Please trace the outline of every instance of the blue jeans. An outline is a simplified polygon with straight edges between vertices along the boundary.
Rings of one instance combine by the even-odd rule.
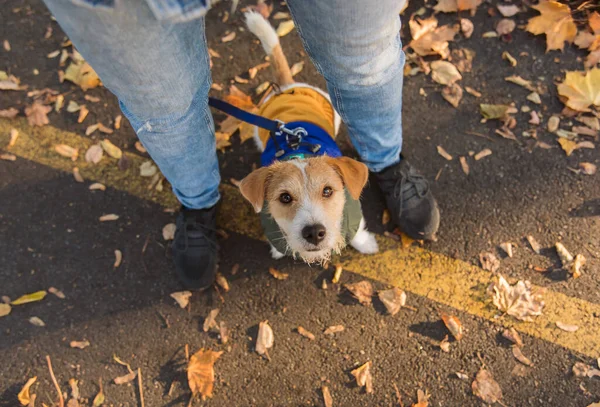
[[[158,19],[144,0],[117,0],[112,7],[91,7],[65,0],[45,0],[46,4],[79,51],[97,72],[105,86],[118,97],[122,110],[151,156],[172,186],[176,196],[185,207],[199,209],[211,207],[218,201],[220,177],[215,145],[214,126],[207,99],[211,81],[203,17],[181,22],[171,19]],[[399,12],[403,2],[396,0],[288,0],[288,4],[305,47],[320,73],[325,77],[334,106],[348,127],[351,140],[361,158],[371,171],[377,172],[399,161],[402,141],[402,127],[401,116],[404,54],[401,49]]]

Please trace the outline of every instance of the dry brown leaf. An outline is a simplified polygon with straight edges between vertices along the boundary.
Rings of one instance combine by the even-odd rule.
[[[40,327],[44,327],[45,325],[44,321],[42,320],[38,317],[36,316],[32,316],[34,317],[29,318],[29,321],[32,325]]]
[[[137,374],[136,371],[130,371],[128,374],[118,377],[113,380],[115,384],[119,385],[122,384],[126,384],[132,381],[136,378]]]
[[[597,170],[597,169],[596,165],[588,162],[581,162],[583,163],[579,163],[579,168],[580,172],[586,175],[592,175],[596,174]]]
[[[485,369],[481,369],[478,373],[475,380],[472,384],[472,390],[474,395],[478,397],[485,402],[489,404],[493,404],[502,399],[502,391],[500,387],[493,377],[491,373]]]
[[[386,225],[390,222],[391,218],[391,217],[390,213],[388,209],[384,209],[383,213],[382,214],[382,222],[381,220],[382,225]]]
[[[535,35],[546,34],[547,51],[558,49],[563,50],[565,41],[571,43],[574,41],[577,34],[577,28],[573,20],[569,6],[555,1],[544,1],[536,5],[530,6],[538,11],[542,14],[532,18],[528,21],[527,30]]]
[[[187,369],[188,383],[193,395],[200,394],[203,400],[213,397],[212,396],[215,378],[214,371],[214,365],[217,359],[222,355],[223,351],[216,352],[211,350],[200,349],[199,351],[192,355],[188,363]]]
[[[90,342],[86,340],[82,341],[72,341],[70,342],[70,346],[71,348],[84,349],[90,346]]]
[[[479,258],[482,268],[487,271],[494,273],[497,271],[500,265],[500,261],[498,259],[493,253],[487,252],[484,252],[480,253]]]
[[[118,147],[113,144],[110,140],[106,139],[105,139],[101,141],[100,140],[100,145],[107,154],[111,157],[116,159],[120,159],[123,155],[122,150]]]
[[[309,339],[310,340],[315,340],[315,335],[301,326],[298,326],[297,331],[299,334]]]
[[[499,5],[501,4],[497,5],[497,8],[502,16],[507,17],[511,17],[517,14],[520,10],[518,6],[513,4],[509,5]]]
[[[226,292],[230,291],[230,287],[228,281],[224,275],[219,272],[218,271],[215,277],[215,283],[220,287]]]
[[[500,20],[496,26],[496,32],[500,35],[506,35],[511,33],[516,28],[516,24],[514,20],[506,18],[505,18],[501,20]]]
[[[576,362],[572,369],[573,372],[575,376],[580,377],[585,377],[592,378],[596,376],[600,377],[600,370],[593,368],[590,366],[584,363],[580,362]]]
[[[289,276],[289,274],[281,272],[276,269],[272,267],[269,267],[269,273],[275,278],[279,280],[286,280]]]
[[[89,186],[89,190],[99,190],[103,191],[106,190],[106,186],[100,183],[94,183]]]
[[[102,215],[99,219],[100,222],[111,221],[115,221],[119,219],[119,216],[115,214],[105,214],[107,215]]]
[[[52,107],[44,105],[39,101],[34,101],[32,105],[26,107],[25,112],[29,125],[34,126],[43,126],[49,124],[49,120],[47,114],[52,111]]]
[[[373,381],[372,376],[370,370],[373,362],[369,361],[350,372],[355,378],[356,382],[359,387],[364,387],[367,394],[373,393]]]
[[[466,157],[462,156],[460,156],[459,159],[460,164],[462,169],[464,173],[468,176],[470,172],[469,166],[467,162]]]
[[[281,12],[281,11],[275,13],[272,18],[275,20],[289,19],[290,18],[290,14],[286,12]]]
[[[98,144],[96,144],[89,147],[85,154],[85,158],[86,162],[96,164],[98,164],[101,160],[103,156],[103,151],[102,147]]]
[[[457,341],[459,341],[463,338],[464,332],[463,326],[459,319],[455,316],[442,313],[441,318],[447,328]]]
[[[30,405],[30,402],[32,398],[30,395],[30,387],[36,382],[37,378],[37,376],[33,376],[35,377],[30,378],[26,383],[18,394],[18,399],[22,406],[26,406]]]
[[[517,109],[512,106],[508,105],[480,104],[480,111],[482,115],[485,119],[506,119],[510,114],[517,113]]]
[[[327,335],[332,335],[333,337],[333,334],[341,332],[345,330],[344,326],[342,325],[333,325],[335,326],[331,326],[325,329],[324,334]]]
[[[300,62],[293,64],[291,68],[290,69],[292,76],[294,76],[301,72],[303,69],[304,65],[304,61],[300,61]]]
[[[113,266],[114,268],[118,268],[120,265],[122,261],[122,252],[119,250],[117,249],[114,251],[115,259]]]
[[[495,130],[495,134],[497,134],[506,139],[517,141],[517,139],[515,135],[511,130],[506,127],[501,127],[503,128],[497,129]]]
[[[499,275],[498,282],[494,282],[489,289],[493,296],[493,303],[499,310],[520,320],[527,321],[531,321],[533,316],[537,316],[542,314],[542,309],[544,305],[540,294],[533,292],[529,281],[518,281],[513,287],[508,283],[502,275]]]
[[[49,289],[48,287],[48,292],[52,294],[61,299],[65,299],[66,298],[64,293],[56,288],[54,287],[50,287]]]
[[[559,321],[556,321],[555,323],[558,328],[564,331],[569,332],[575,332],[580,328],[576,325],[572,325],[563,323]]]
[[[542,103],[540,95],[536,92],[533,92],[526,96],[526,98],[527,100],[539,105],[540,104]]]
[[[584,266],[586,262],[586,258],[581,254],[577,254],[575,257],[574,261],[568,266],[568,270],[570,274],[571,274],[573,278],[578,278],[582,275],[581,268]]]
[[[471,37],[473,33],[474,29],[474,25],[471,20],[464,18],[460,18],[460,23],[461,31],[465,37],[467,39]]]
[[[446,85],[450,85],[457,81],[461,80],[462,77],[457,68],[451,63],[446,61],[442,61],[438,60],[431,63],[430,66],[432,70],[431,76],[434,81],[441,84]]]
[[[448,353],[450,352],[450,343],[448,340],[448,335],[445,336],[445,337],[439,344],[440,349],[445,352]]]
[[[272,348],[274,343],[274,337],[272,329],[269,325],[267,321],[263,321],[259,323],[259,328],[256,343],[255,350],[259,355],[264,356],[269,360],[268,349]]]
[[[567,107],[577,111],[585,112],[590,111],[590,106],[600,107],[600,68],[595,68],[584,73],[573,71],[566,72],[565,80],[557,86],[558,92]]]
[[[206,332],[213,328],[217,328],[217,325],[216,318],[219,313],[220,309],[217,308],[210,311],[208,315],[205,319],[203,325],[203,331]]]
[[[530,367],[534,366],[530,359],[526,357],[518,346],[513,346],[512,349],[512,353],[516,360],[525,365]]]
[[[374,291],[371,283],[365,280],[352,284],[345,284],[344,287],[363,305],[371,305],[372,301],[372,296],[374,295]]]
[[[446,59],[450,54],[448,41],[452,41],[460,28],[458,27],[443,26],[438,28],[438,21],[434,16],[424,20],[414,19],[409,20],[409,24],[413,40],[408,45],[420,56],[434,55],[439,54],[442,58]]]
[[[224,43],[230,42],[234,40],[236,37],[236,33],[237,32],[233,31],[221,38],[221,42]]]
[[[540,254],[541,250],[541,246],[536,240],[533,236],[529,235],[526,238],[532,249],[536,254]]]
[[[74,167],[72,171],[75,181],[81,183],[85,182],[84,178],[83,177],[80,172],[78,167]]]
[[[510,242],[504,242],[500,244],[499,243],[499,248],[503,251],[511,258],[513,257],[513,244]]]
[[[272,13],[273,7],[272,5],[267,5],[264,1],[260,1],[255,5],[249,5],[247,8],[250,10],[257,12],[262,15],[265,19],[268,19],[271,13]]]
[[[477,98],[479,98],[483,95],[481,93],[474,89],[470,87],[466,86],[465,87],[465,91],[470,94]]]
[[[378,292],[378,297],[384,305],[386,309],[391,315],[395,315],[406,303],[406,293],[402,290],[396,287]]]
[[[78,109],[79,113],[77,122],[80,123],[82,123],[88,115],[89,111],[85,105],[83,105]]]
[[[9,149],[15,145],[19,135],[19,132],[15,128],[11,128],[10,135],[10,139],[8,144],[6,148]]]
[[[12,307],[8,304],[4,303],[0,303],[0,317],[3,317],[9,315],[12,309]]]
[[[492,150],[488,149],[490,148],[486,148],[482,150],[474,155],[474,160],[477,161],[481,160],[481,159],[486,157],[490,155],[492,155]]]
[[[438,145],[437,148],[437,150],[438,154],[447,160],[450,161],[453,159],[453,156],[448,153],[442,146]]]
[[[54,150],[59,154],[64,157],[73,159],[72,160],[72,161],[76,161],[78,157],[78,149],[77,149],[65,144],[57,144],[59,145],[55,145]]]
[[[171,297],[177,302],[180,307],[181,308],[185,308],[188,306],[190,299],[192,295],[192,292],[185,290],[187,291],[175,292],[170,294]]]
[[[447,13],[460,11],[467,10],[471,10],[473,13],[482,2],[482,0],[438,0],[438,2],[434,8],[435,11]]]
[[[10,161],[16,161],[16,155],[8,153],[0,153],[0,158],[1,160]]]
[[[332,283],[337,284],[339,281],[340,280],[343,269],[342,265],[340,264],[336,264],[335,267],[334,275],[332,279]]]
[[[81,87],[83,91],[99,86],[101,84],[100,80],[98,76],[91,66],[86,62],[82,60],[77,61],[73,61],[67,68],[64,75],[64,79],[72,82]]]
[[[158,168],[155,166],[151,160],[147,160],[141,164],[139,168],[140,172],[140,176],[145,177],[151,177],[158,173]]]
[[[520,76],[516,75],[511,75],[513,76],[506,77],[505,80],[523,87],[531,91],[535,91],[536,89],[530,81],[526,80]]]
[[[169,223],[163,227],[162,232],[163,239],[166,241],[173,240],[175,235],[176,228],[176,224],[174,223]]]
[[[519,347],[523,347],[523,343],[521,338],[519,334],[516,330],[516,329],[512,327],[503,331],[502,336],[510,341],[514,344]]]
[[[11,119],[17,116],[17,115],[19,111],[16,109],[11,107],[11,108],[0,110],[0,118],[4,118]]]
[[[228,342],[230,333],[224,321],[221,321],[219,325],[219,332],[220,340],[222,344],[226,344]]]
[[[282,37],[288,34],[294,29],[295,25],[293,20],[287,20],[289,21],[285,21],[281,22],[277,28],[276,32],[279,37]]]
[[[13,75],[7,75],[4,71],[0,71],[0,90],[18,91],[27,89],[27,86],[23,85],[20,85],[20,80]]]
[[[574,259],[573,255],[569,252],[563,244],[559,242],[558,241],[555,245],[555,247],[556,251],[561,261],[562,266],[566,268]]]
[[[327,386],[323,386],[321,390],[323,395],[324,405],[326,407],[333,407],[333,400],[328,387]]]
[[[454,107],[457,108],[462,100],[463,92],[462,88],[456,83],[445,87],[442,91],[442,97]]]

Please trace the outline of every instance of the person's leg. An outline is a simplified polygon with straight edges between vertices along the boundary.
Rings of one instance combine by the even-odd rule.
[[[402,144],[402,95],[404,55],[400,38],[401,23],[399,13],[403,5],[399,0],[289,0],[288,4],[306,49],[318,69],[325,77],[334,106],[348,127],[350,138],[359,155],[372,172],[376,173],[394,221],[407,233],[416,238],[431,238],[439,226],[439,213],[426,181],[404,160],[399,160]]]
[[[119,98],[121,108],[150,154],[172,186],[175,194],[185,209],[178,220],[178,228],[174,244],[177,270],[184,281],[190,285],[204,285],[212,283],[216,258],[216,244],[214,234],[214,207],[219,199],[218,187],[220,180],[215,146],[214,127],[211,114],[207,104],[211,81],[203,18],[184,23],[158,22],[144,0],[131,0],[116,2],[116,8],[78,6],[68,0],[45,0],[46,4],[77,49],[96,71],[105,86]]]

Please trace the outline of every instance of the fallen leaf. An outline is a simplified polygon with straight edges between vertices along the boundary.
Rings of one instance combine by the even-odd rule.
[[[493,253],[487,252],[484,252],[480,253],[479,258],[482,268],[487,271],[494,273],[497,271],[500,265],[500,261],[498,259]]]
[[[597,131],[600,130],[600,119],[597,117],[592,117],[580,115],[575,119],[578,121],[584,124],[588,127],[592,129]]]
[[[496,26],[496,32],[500,35],[506,35],[511,33],[516,28],[516,24],[514,20],[505,18],[500,20]]]
[[[269,273],[275,278],[279,280],[286,280],[289,276],[289,274],[285,273],[283,273],[275,269],[276,268],[269,267]]]
[[[75,181],[81,183],[85,182],[84,178],[83,177],[80,172],[78,167],[74,167],[72,171]]]
[[[517,61],[508,51],[504,51],[502,54],[502,58],[506,60],[508,60],[512,67],[513,67],[517,66],[518,62]]]
[[[371,283],[365,280],[352,284],[345,284],[344,287],[363,305],[371,305],[372,301],[372,296],[374,295],[374,291]]]
[[[132,371],[127,374],[116,378],[113,380],[115,384],[119,385],[128,383],[132,381],[136,378],[137,374],[136,371]]]
[[[513,244],[510,242],[504,242],[499,245],[499,248],[505,252],[508,256],[508,257],[512,258],[513,256]]]
[[[86,340],[82,341],[71,341],[70,343],[70,347],[73,348],[84,349],[90,346],[90,342]]]
[[[592,175],[596,174],[597,169],[596,165],[588,162],[579,163],[580,172],[586,175]]]
[[[387,225],[390,221],[391,220],[391,216],[389,210],[385,209],[384,210],[382,214],[382,222],[381,220],[382,225]]]
[[[4,118],[11,119],[17,116],[17,115],[19,111],[16,109],[11,107],[11,108],[0,110],[0,118]]]
[[[267,359],[270,359],[268,353],[268,349],[272,348],[274,343],[274,337],[273,332],[267,321],[263,321],[259,323],[259,328],[256,343],[255,349],[258,354],[262,356],[266,356]]]
[[[94,183],[89,186],[89,190],[102,190],[102,191],[106,190],[106,186],[100,183]]]
[[[571,325],[563,323],[559,321],[556,321],[555,323],[558,328],[564,331],[569,332],[576,332],[579,328],[579,326],[575,325]]]
[[[454,107],[457,108],[462,100],[463,92],[462,88],[458,84],[454,83],[453,84],[445,87],[442,91],[442,97],[447,101]]]
[[[559,242],[558,241],[555,245],[555,247],[556,251],[561,261],[562,266],[566,268],[574,259],[573,255],[569,252],[563,244]]]
[[[577,254],[575,257],[574,261],[569,265],[568,270],[570,274],[571,274],[573,278],[579,278],[581,275],[581,268],[585,265],[586,261],[586,258],[581,254]]]
[[[527,30],[535,35],[546,34],[547,51],[556,49],[563,50],[565,41],[571,43],[574,41],[577,34],[577,27],[573,20],[569,6],[555,1],[543,1],[536,5],[530,6],[542,14],[532,18],[528,21]]]
[[[262,93],[268,89],[270,87],[271,83],[267,81],[265,81],[255,88],[254,92],[258,95]]]
[[[466,86],[465,87],[465,91],[470,94],[477,98],[479,98],[483,95],[481,93],[474,89],[470,87]]]
[[[438,0],[438,2],[434,8],[435,11],[447,13],[460,11],[467,10],[472,10],[473,13],[482,2],[482,0]]]
[[[72,160],[72,161],[76,161],[78,156],[78,149],[77,149],[65,144],[57,144],[59,145],[55,145],[54,150],[59,154],[64,157],[73,159]]]
[[[459,160],[460,164],[463,171],[467,176],[469,175],[470,171],[466,158],[467,157],[461,156],[460,155]]]
[[[489,404],[497,403],[496,402],[502,399],[502,392],[500,387],[493,377],[491,373],[485,369],[481,369],[476,376],[475,380],[472,384],[472,390],[474,395],[478,397],[485,402]]]
[[[118,249],[114,251],[115,259],[113,266],[113,268],[118,268],[120,265],[122,261],[122,252]]]
[[[20,80],[13,75],[7,75],[4,71],[0,71],[0,90],[20,91],[27,89],[27,86],[20,85]]]
[[[337,284],[339,281],[340,280],[343,269],[342,265],[340,264],[336,264],[335,266],[335,270],[334,275],[332,279],[332,283]]]
[[[174,292],[169,295],[177,302],[180,307],[181,308],[185,308],[188,306],[190,299],[192,295],[192,292],[188,291],[183,291],[179,292]]]
[[[19,132],[15,128],[11,128],[10,135],[10,139],[8,144],[6,148],[9,149],[15,145],[19,135]]]
[[[420,56],[434,55],[439,54],[442,58],[446,59],[450,54],[448,41],[452,41],[458,32],[459,26],[451,27],[447,25],[438,28],[438,22],[434,16],[424,20],[416,19],[409,20],[409,24],[413,40],[408,45]]]
[[[300,62],[293,64],[291,68],[290,69],[292,76],[294,76],[301,72],[303,69],[304,65],[304,61],[300,61]]]
[[[40,301],[46,297],[47,293],[45,290],[42,290],[29,294],[24,295],[15,300],[11,302],[11,305],[20,305],[28,303]]]
[[[40,101],[34,101],[32,105],[26,107],[25,112],[29,125],[34,126],[43,126],[49,124],[49,120],[47,114],[52,111],[52,107],[43,105]]]
[[[502,15],[502,16],[507,17],[511,17],[519,13],[520,9],[517,5],[499,5],[501,4],[497,5],[497,8]]]
[[[1,303],[0,304],[0,317],[2,317],[6,316],[10,314],[12,308],[11,307],[9,304]]]
[[[471,37],[473,33],[474,29],[474,25],[471,20],[464,18],[460,18],[460,23],[461,31],[465,37],[467,39]]]
[[[565,80],[557,86],[558,92],[567,107],[577,111],[585,112],[590,111],[589,107],[593,105],[599,108],[600,104],[600,68],[595,68],[583,73],[571,71],[566,72]]]
[[[297,331],[299,334],[309,339],[310,340],[315,340],[315,335],[310,332],[302,327],[303,326],[298,326]]]
[[[215,379],[214,372],[214,365],[216,361],[223,353],[223,351],[216,351],[200,349],[199,351],[192,355],[188,363],[187,371],[188,383],[193,395],[200,394],[203,400],[212,397],[214,383]]]
[[[215,283],[219,286],[226,292],[228,292],[230,289],[229,283],[228,282],[224,275],[219,272],[218,271],[215,277]]]
[[[539,294],[532,292],[530,281],[518,281],[513,287],[508,283],[502,275],[499,275],[498,282],[494,282],[490,288],[493,296],[493,303],[499,310],[520,320],[525,321],[531,321],[533,316],[541,315],[544,304]]]
[[[140,176],[145,177],[151,177],[155,175],[158,171],[158,168],[155,166],[151,160],[148,160],[141,164],[139,168],[140,172]]]
[[[474,160],[477,161],[481,160],[481,159],[486,157],[490,155],[492,155],[492,150],[488,149],[490,148],[486,148],[482,150],[474,155]]]
[[[115,214],[105,214],[107,215],[102,215],[99,219],[100,222],[111,221],[115,221],[119,219],[119,216]]]
[[[372,380],[373,382],[372,376],[370,371],[372,364],[371,360],[366,363],[350,372],[355,378],[356,382],[359,387],[364,387],[367,394],[373,393],[373,387]]]
[[[513,346],[512,349],[512,353],[516,360],[523,364],[527,366],[533,366],[533,364],[530,359],[526,357],[518,346]]]
[[[22,406],[27,406],[29,405],[31,400],[30,391],[30,387],[36,382],[37,378],[37,376],[33,376],[35,377],[30,378],[26,383],[18,394],[18,399]]]
[[[89,113],[89,111],[85,105],[81,105],[79,109],[79,113],[77,121],[78,123],[82,123],[85,119]]]
[[[96,73],[93,69],[88,63],[83,60],[73,61],[67,68],[64,75],[64,79],[72,82],[81,87],[83,91],[99,86],[101,84],[100,79]]]
[[[105,400],[105,397],[103,392],[102,381],[100,377],[99,382],[99,391],[96,395],[93,400],[93,407],[99,407],[103,405]]]
[[[406,293],[402,290],[396,287],[378,292],[378,299],[383,303],[386,309],[391,315],[395,315],[406,303]]]
[[[333,336],[333,334],[341,332],[345,330],[344,326],[342,325],[334,325],[336,326],[331,326],[325,329],[324,334]]]
[[[30,318],[29,317],[29,321],[32,325],[40,327],[44,327],[45,325],[45,323],[38,317],[34,316]]]
[[[517,113],[517,109],[512,106],[508,105],[480,104],[480,111],[483,117],[487,119],[503,119],[507,118],[509,114]]]
[[[540,104],[542,103],[540,95],[536,92],[533,92],[528,95],[527,95],[526,99],[536,104]]]
[[[96,164],[98,164],[101,160],[103,156],[103,149],[100,144],[95,144],[91,146],[88,149],[85,154],[85,158],[86,162]]]
[[[99,126],[99,124],[94,124],[92,125],[91,125],[86,128],[85,135],[88,136],[92,135],[98,128]]]
[[[600,377],[600,370],[593,368],[592,367],[581,362],[576,362],[572,369],[573,373],[578,377],[585,377],[592,378],[596,376]]]
[[[442,313],[441,318],[447,328],[457,341],[460,341],[463,337],[464,333],[462,324],[459,319],[455,316]]]
[[[11,47],[9,41],[5,39],[3,42],[3,47],[7,52],[11,51]]]
[[[523,87],[533,92],[536,89],[530,81],[526,80],[520,76],[516,75],[511,75],[513,76],[506,77],[505,80]]]
[[[322,393],[325,407],[333,407],[333,400],[328,387],[326,386],[322,386]]]
[[[287,20],[289,21],[285,21],[281,22],[277,28],[276,32],[279,37],[283,37],[289,33],[293,30],[295,25],[293,20]]]
[[[517,139],[513,132],[509,129],[505,127],[500,128],[502,129],[497,129],[495,130],[495,134],[497,134],[506,139],[517,141]]]
[[[534,237],[530,235],[529,234],[526,238],[532,249],[536,254],[540,254],[541,250],[541,248],[540,244],[536,241]]]
[[[229,330],[226,326],[224,322],[225,321],[221,321],[219,325],[219,333],[220,339],[222,344],[226,344],[228,342],[229,338]]]
[[[439,346],[441,349],[443,351],[447,353],[451,352],[450,351],[450,343],[448,340],[448,336],[446,335],[444,339],[441,342],[440,340]]]
[[[104,151],[111,157],[116,159],[120,159],[123,155],[122,150],[118,147],[113,144],[110,140],[106,139],[103,140],[99,142]]]
[[[512,327],[503,331],[502,336],[510,341],[514,344],[519,347],[523,347],[523,343],[521,338],[519,334],[516,330],[516,329]]]
[[[16,157],[17,158],[14,154],[6,153],[1,153],[0,155],[0,159],[7,161],[16,161]]]
[[[466,381],[468,380],[468,376],[465,374],[461,372],[455,372],[455,375],[461,380]]]
[[[290,18],[290,14],[286,12],[276,12],[273,16],[272,18],[275,20],[288,19]]]
[[[451,63],[446,61],[442,61],[438,60],[431,63],[430,66],[432,70],[431,76],[434,81],[441,84],[446,85],[450,85],[457,81],[463,79],[457,68]]]
[[[66,108],[67,112],[72,113],[78,112],[81,108],[81,107],[77,102],[70,100]]]
[[[217,327],[216,318],[219,313],[220,309],[216,308],[216,309],[211,310],[208,315],[205,319],[203,325],[203,330],[204,332],[208,332],[212,327],[216,328]]]
[[[175,235],[176,228],[176,224],[174,223],[169,223],[163,227],[162,232],[163,239],[166,241],[173,240]]]

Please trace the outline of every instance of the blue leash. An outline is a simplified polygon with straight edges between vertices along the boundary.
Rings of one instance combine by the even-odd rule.
[[[267,130],[273,133],[281,131],[285,128],[285,123],[268,119],[264,117],[248,112],[222,100],[211,97],[209,97],[208,105],[238,119],[245,122]]]

